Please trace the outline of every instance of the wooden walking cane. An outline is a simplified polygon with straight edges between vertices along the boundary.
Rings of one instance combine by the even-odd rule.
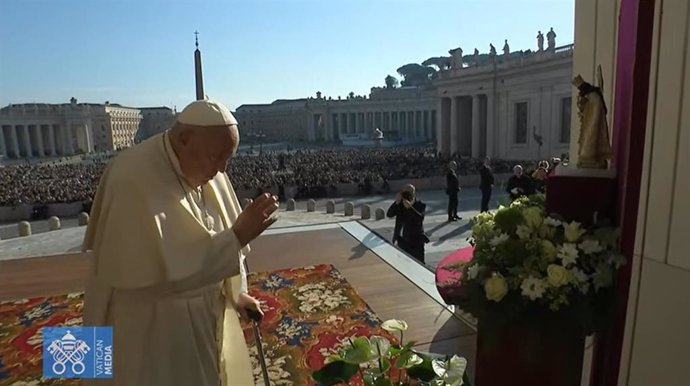
[[[270,380],[268,376],[268,372],[265,360],[265,355],[263,349],[263,345],[262,338],[260,332],[260,325],[263,315],[259,312],[255,310],[249,309],[245,309],[249,318],[251,319],[253,332],[257,348],[258,357],[259,361],[262,371],[264,383],[264,386],[270,386]],[[244,260],[245,270],[248,274],[249,271],[248,266],[246,259]]]

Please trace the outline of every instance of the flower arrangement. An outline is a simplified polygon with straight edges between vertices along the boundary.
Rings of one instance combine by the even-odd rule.
[[[578,321],[586,334],[599,330],[607,320],[613,299],[614,272],[625,263],[624,257],[619,253],[617,229],[600,222],[587,229],[576,222],[567,222],[555,214],[546,214],[543,194],[517,199],[508,206],[501,206],[495,213],[487,212],[479,214],[472,220],[472,234],[469,240],[474,247],[473,258],[468,262],[455,266],[463,272],[459,285],[460,298],[457,303],[461,308],[482,320],[492,323],[509,323],[517,318],[540,317],[557,314]]]
[[[321,385],[335,385],[342,384],[349,385],[352,379],[358,374],[361,378],[364,386],[471,386],[465,371],[467,364],[466,359],[456,356],[446,359],[433,358],[428,354],[420,353],[412,349],[415,342],[403,343],[403,333],[409,328],[405,321],[392,319],[384,322],[381,326],[387,331],[400,333],[400,345],[394,344],[384,337],[379,336],[351,338],[349,344],[342,348],[338,354],[328,357],[324,367],[313,373],[313,378]]]

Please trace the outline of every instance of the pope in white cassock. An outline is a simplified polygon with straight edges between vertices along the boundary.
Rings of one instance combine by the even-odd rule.
[[[124,151],[110,162],[102,176],[92,208],[90,221],[82,248],[92,254],[92,270],[85,294],[84,326],[113,326],[114,358],[113,380],[86,381],[87,385],[161,386],[182,385],[186,386],[225,385],[249,386],[253,384],[251,364],[239,322],[238,312],[246,317],[246,309],[260,310],[258,302],[247,294],[244,258],[249,251],[248,243],[276,221],[277,197],[266,194],[256,199],[242,211],[232,186],[225,172],[227,162],[237,149],[239,141],[237,122],[225,106],[212,100],[191,102],[180,114],[173,128]]]

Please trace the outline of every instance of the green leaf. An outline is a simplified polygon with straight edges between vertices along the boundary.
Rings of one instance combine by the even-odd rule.
[[[370,349],[367,347],[357,347],[347,352],[343,359],[346,363],[358,365],[366,362],[370,360]]]
[[[422,357],[423,359],[422,363],[411,367],[407,370],[407,374],[412,378],[417,379],[423,382],[429,382],[434,379],[436,375],[433,368],[431,359],[426,357]]]
[[[323,385],[330,386],[343,382],[348,383],[354,374],[356,374],[359,368],[358,365],[350,364],[343,361],[336,361],[326,365],[321,369],[312,373],[312,377],[319,383]]]
[[[391,368],[391,364],[389,360],[386,358],[381,358],[375,361],[379,365],[376,367],[372,367],[370,370],[374,376],[379,377],[385,374]]]
[[[391,348],[390,341],[384,337],[380,336],[372,336],[369,341],[370,343],[370,358],[387,357]]]
[[[392,384],[390,380],[386,378],[380,378],[376,380],[375,385],[376,386],[392,386]]]

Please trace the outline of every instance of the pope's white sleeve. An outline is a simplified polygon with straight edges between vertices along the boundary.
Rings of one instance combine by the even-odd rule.
[[[244,269],[243,264],[240,264],[241,258],[241,247],[240,243],[232,229],[227,229],[214,235],[210,238],[208,247],[202,257],[204,261],[199,271],[187,277],[174,281],[174,287],[176,292],[182,292],[205,287],[241,273]]]

